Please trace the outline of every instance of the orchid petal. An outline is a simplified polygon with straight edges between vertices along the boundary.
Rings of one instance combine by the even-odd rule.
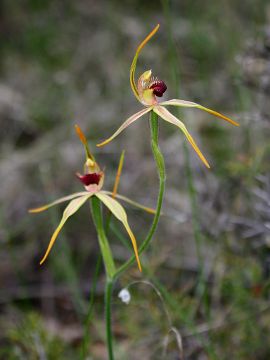
[[[98,148],[107,144],[111,141],[117,136],[126,128],[134,122],[147,113],[152,110],[152,107],[147,107],[134,114],[126,120],[112,136],[106,140],[101,143],[97,144]]]
[[[86,201],[86,200],[90,198],[93,194],[86,193],[88,195],[84,195],[78,198],[71,201],[66,208],[63,213],[63,215],[61,220],[58,226],[54,232],[51,238],[45,254],[40,262],[40,265],[44,263],[44,262],[48,256],[55,242],[57,237],[64,225],[68,219],[70,217],[76,213],[79,209]]]
[[[84,191],[85,192],[80,192],[69,195],[58,199],[53,202],[37,208],[29,209],[28,212],[31,213],[38,213],[44,211],[53,206],[66,201],[71,200],[77,197],[80,197],[84,195],[89,194],[88,192]]]
[[[107,194],[111,195],[116,198],[126,202],[127,203],[145,211],[151,214],[155,214],[156,213],[155,209],[147,207],[136,202],[122,195],[118,194],[114,194],[113,192],[107,191],[103,191],[101,192]]]
[[[102,191],[95,194],[113,214],[118,220],[122,222],[127,232],[130,237],[133,247],[138,266],[140,271],[142,271],[141,265],[139,257],[136,239],[129,226],[127,218],[127,214],[122,206],[119,202],[112,198]]]
[[[135,75],[137,60],[140,53],[143,48],[147,43],[155,34],[158,31],[159,27],[159,23],[147,36],[140,44],[137,49],[131,65],[130,72],[130,84],[136,98],[140,101],[139,93],[136,84],[135,79]]]
[[[166,107],[160,106],[155,106],[153,109],[154,112],[166,121],[175,125],[181,129],[194,149],[197,154],[201,160],[206,166],[206,167],[210,168],[210,166],[203,154],[201,152],[194,140],[188,131],[185,125],[165,108]]]
[[[236,122],[220,113],[196,103],[184,100],[177,99],[174,99],[170,100],[159,103],[159,105],[165,106],[168,105],[176,106],[185,107],[197,108],[207,112],[224,120],[230,123],[235,126],[240,126],[239,123]]]

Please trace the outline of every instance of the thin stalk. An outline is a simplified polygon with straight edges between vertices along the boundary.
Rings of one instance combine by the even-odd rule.
[[[81,351],[81,360],[85,360],[87,357],[87,349],[89,342],[89,329],[93,310],[94,304],[95,295],[97,282],[99,273],[100,273],[102,262],[102,257],[100,253],[97,260],[94,274],[93,281],[90,291],[90,295],[88,309],[86,317],[84,324],[84,333],[82,346]]]
[[[87,346],[89,342],[89,329],[93,308],[94,304],[94,300],[97,282],[98,277],[101,270],[102,260],[102,255],[100,254],[99,253],[96,265],[95,270],[92,287],[91,286],[90,295],[88,308],[84,329],[84,334],[82,347],[81,356],[82,360],[86,358],[87,350]],[[112,213],[110,211],[105,221],[105,233],[107,237],[108,233],[110,227],[111,217]],[[116,193],[119,182],[119,175],[117,181],[114,187],[114,190]],[[121,167],[120,170],[121,172],[123,160],[121,161],[124,155],[122,154],[120,160]],[[119,168],[118,171],[119,173]]]
[[[81,354],[83,359],[87,358],[86,357],[87,351],[87,347],[89,340],[89,328],[94,304],[94,300],[97,281],[99,273],[100,273],[102,261],[102,256],[103,255],[99,254],[95,269],[94,277],[93,279],[93,283],[90,292],[90,296],[87,315],[86,318],[84,329],[84,335]],[[123,165],[124,157],[124,150],[121,155],[117,172],[116,177],[116,178],[113,190],[113,198],[116,195],[119,184],[120,177]],[[110,211],[105,221],[105,233],[107,237],[108,233],[110,227],[111,217],[112,213]],[[89,152],[90,153],[88,148],[86,148],[87,154],[86,153],[87,157]]]
[[[111,251],[106,234],[104,229],[103,222],[100,200],[95,196],[92,196],[91,201],[91,208],[93,220],[97,231],[99,243],[104,264],[107,278],[112,279],[115,272],[115,267],[113,257]]]
[[[111,302],[113,283],[112,279],[116,270],[115,267],[114,262],[109,244],[107,238],[104,227],[101,208],[101,203],[99,199],[94,195],[91,200],[91,207],[93,219],[97,231],[99,243],[104,264],[106,272],[105,302],[105,309],[106,331],[106,337],[108,356],[109,360],[114,360],[113,351],[113,342],[111,326]]]
[[[150,244],[152,238],[156,230],[160,216],[163,199],[164,194],[166,177],[165,166],[163,156],[159,148],[158,141],[158,131],[159,127],[158,120],[158,116],[151,110],[149,121],[151,133],[151,142],[152,150],[156,164],[158,172],[159,178],[159,190],[157,202],[155,215],[152,224],[148,233],[145,239],[139,248],[139,255],[146,250]],[[123,264],[115,273],[113,278],[116,279],[132,264],[133,264],[135,260],[135,256],[133,256]]]
[[[113,285],[113,281],[108,279],[107,279],[106,283],[105,294],[105,309],[106,329],[107,348],[108,354],[108,358],[109,360],[113,360],[114,359],[113,350],[113,340],[111,322],[111,304]]]

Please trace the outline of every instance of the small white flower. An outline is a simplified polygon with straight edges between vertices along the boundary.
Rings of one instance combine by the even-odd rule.
[[[129,291],[127,290],[129,289],[124,288],[119,292],[118,296],[122,301],[123,302],[126,304],[130,304],[129,303],[131,299],[131,296]]]

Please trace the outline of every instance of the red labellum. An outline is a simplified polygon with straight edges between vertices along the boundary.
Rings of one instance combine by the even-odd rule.
[[[85,186],[92,185],[99,185],[100,180],[102,175],[101,173],[92,173],[83,175],[76,174],[79,179]]]
[[[161,80],[156,80],[151,84],[150,89],[153,89],[153,94],[159,97],[162,97],[164,92],[167,90],[167,87],[165,83]]]

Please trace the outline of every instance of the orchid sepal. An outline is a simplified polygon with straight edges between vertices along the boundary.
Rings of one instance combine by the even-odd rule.
[[[58,199],[50,203],[37,208],[29,209],[28,212],[31,213],[37,213],[45,211],[51,207],[52,207],[63,202],[67,202],[65,201],[71,200],[77,197],[81,197],[81,196],[89,194],[87,191],[83,191],[85,192],[80,192],[69,195],[66,196]]]
[[[177,99],[171,99],[171,100],[160,102],[159,105],[164,106],[168,105],[171,106],[188,107],[193,108],[197,108],[211,114],[224,120],[230,123],[235,126],[239,126],[241,125],[230,118],[224,115],[209,108],[207,108],[197,103],[185,100]]]
[[[117,136],[126,128],[134,122],[153,109],[152,108],[151,106],[146,108],[145,108],[134,114],[126,120],[124,122],[113,135],[104,141],[96,145],[98,147],[104,146],[110,142]]]
[[[116,218],[122,222],[128,233],[130,237],[133,247],[135,255],[138,265],[140,271],[142,271],[141,264],[139,259],[138,250],[136,239],[128,223],[126,212],[121,204],[113,198],[113,196],[143,210],[153,214],[155,213],[155,210],[144,206],[124,196],[108,191],[98,191],[94,193],[86,191],[85,192],[77,193],[61,198],[57,200],[52,203],[33,209],[29,210],[29,212],[35,213],[47,210],[49,208],[60,203],[68,200],[73,199],[64,210],[61,221],[54,232],[50,240],[45,254],[41,260],[40,265],[44,263],[48,256],[59,234],[69,217],[75,214],[84,203],[93,196],[98,197],[105,206],[113,213]]]
[[[147,35],[145,39],[141,42],[136,51],[130,68],[130,82],[131,88],[136,98],[141,102],[138,89],[136,85],[135,78],[135,74],[138,57],[140,53],[143,48],[147,43],[155,34],[158,30],[160,25],[158,23],[153,30]]]
[[[113,214],[124,226],[127,232],[130,237],[133,247],[139,270],[142,271],[142,269],[139,257],[137,244],[136,239],[130,227],[127,219],[127,215],[122,205],[117,201],[113,198],[108,195],[103,191],[99,191],[101,192],[96,193],[96,197],[98,197],[102,202]]]
[[[44,263],[48,256],[59,234],[69,217],[70,217],[76,213],[79,209],[93,194],[89,193],[86,194],[88,195],[79,196],[81,197],[72,200],[68,205],[64,211],[60,222],[53,234],[51,238],[48,246],[44,256],[43,257],[40,262],[40,266]]]
[[[156,212],[156,210],[152,208],[148,207],[145,206],[139,203],[132,200],[127,197],[120,194],[115,194],[114,196],[113,192],[103,190],[102,192],[108,195],[112,195],[111,196],[123,201],[133,206],[146,212],[151,214],[155,214]]]
[[[153,110],[154,112],[164,120],[177,126],[184,134],[201,160],[205,165],[208,169],[210,166],[208,162],[200,150],[195,141],[187,129],[183,122],[182,122],[167,110],[165,107],[161,106],[155,106]]]

